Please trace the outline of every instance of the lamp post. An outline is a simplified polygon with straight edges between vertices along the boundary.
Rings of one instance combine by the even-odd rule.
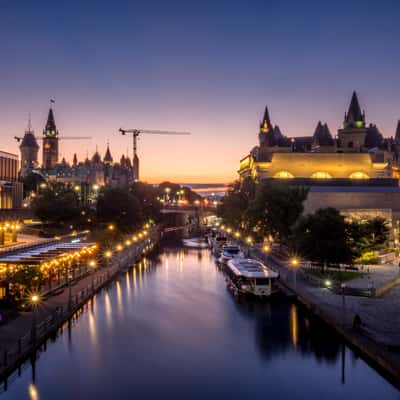
[[[37,335],[36,325],[37,315],[37,305],[39,304],[40,300],[40,296],[37,294],[33,294],[30,299],[32,307],[32,320],[31,337],[31,341],[34,345],[36,343]]]
[[[346,284],[344,283],[341,284],[342,300],[342,316],[343,320],[342,322],[343,328],[345,327],[346,319],[346,315],[345,298],[345,294]]]
[[[95,275],[96,265],[96,261],[94,260],[90,260],[88,264],[92,271],[92,291],[94,291],[95,287]]]
[[[299,265],[299,260],[295,257],[293,257],[290,262],[293,268],[294,278],[294,290],[297,291],[297,269]]]

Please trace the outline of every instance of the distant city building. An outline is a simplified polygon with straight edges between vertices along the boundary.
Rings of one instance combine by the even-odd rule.
[[[354,91],[348,110],[345,114],[343,124],[337,133],[337,137],[333,137],[326,123],[318,122],[314,134],[303,137],[288,137],[283,134],[277,125],[273,126],[267,107],[260,125],[258,146],[254,147],[247,156],[240,161],[239,175],[241,179],[249,177],[259,181],[270,180],[279,180],[288,182],[293,185],[309,186],[309,193],[305,206],[305,212],[314,212],[317,208],[332,206],[353,217],[364,218],[377,215],[385,216],[389,222],[397,225],[400,218],[399,160],[400,150],[400,121],[394,138],[384,138],[376,125],[367,123],[365,112],[361,110],[357,96]]]
[[[59,133],[56,126],[53,111],[50,107],[45,128],[43,132],[43,161],[42,165],[44,169],[48,170],[53,168],[57,165],[58,161],[59,153]]]
[[[97,149],[91,158],[83,161],[79,161],[75,153],[71,166],[64,158],[59,162],[59,132],[56,125],[53,109],[50,107],[45,127],[43,131],[43,162],[42,167],[38,165],[38,155],[39,147],[33,131],[30,125],[23,138],[20,145],[21,157],[21,176],[25,176],[33,171],[43,176],[46,180],[56,182],[73,185],[82,185],[82,190],[89,192],[91,187],[96,186],[111,185],[115,187],[126,187],[134,181],[134,173],[132,163],[129,157],[122,156],[120,163],[114,163],[108,143],[104,157],[102,158]]]
[[[24,137],[23,137],[20,145],[21,161],[21,176],[26,176],[35,169],[39,168],[38,160],[38,156],[39,146],[35,137],[31,126],[30,119],[29,121],[28,128],[25,132]]]
[[[22,195],[23,197],[22,184],[18,180],[19,161],[17,155],[11,154],[6,152],[0,151],[0,219],[2,219],[2,215],[1,211],[4,210],[20,209],[22,206]]]

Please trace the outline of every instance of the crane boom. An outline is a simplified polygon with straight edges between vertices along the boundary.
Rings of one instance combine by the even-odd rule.
[[[137,157],[137,139],[140,134],[147,134],[170,135],[190,135],[190,132],[169,131],[159,130],[137,129],[124,129],[120,128],[119,131],[122,135],[126,135],[128,133],[132,134],[133,142],[133,152],[134,172],[134,176],[135,180],[138,180],[139,174],[139,167],[138,163],[139,161]]]

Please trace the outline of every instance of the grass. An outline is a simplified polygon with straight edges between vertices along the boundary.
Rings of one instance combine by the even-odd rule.
[[[360,272],[352,271],[337,271],[317,269],[305,269],[304,272],[323,281],[328,280],[332,281],[334,283],[341,283],[357,278],[362,277],[364,274]]]

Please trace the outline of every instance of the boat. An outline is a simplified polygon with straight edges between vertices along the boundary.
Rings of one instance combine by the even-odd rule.
[[[243,254],[240,250],[239,246],[232,244],[224,244],[222,248],[221,254],[218,260],[219,264],[225,264],[231,259],[237,257],[244,258]]]
[[[191,238],[189,239],[182,239],[183,241],[184,246],[192,248],[203,249],[208,247],[208,243],[201,238]]]
[[[270,269],[259,261],[253,259],[243,258],[233,258],[227,262],[226,271],[226,278],[229,288],[232,289],[235,294],[260,296],[265,297],[270,296],[277,291],[275,283],[279,277],[278,273]]]
[[[220,256],[222,249],[222,247],[226,244],[227,240],[228,239],[224,236],[218,235],[213,239],[212,246],[212,251],[214,255],[218,258]]]

